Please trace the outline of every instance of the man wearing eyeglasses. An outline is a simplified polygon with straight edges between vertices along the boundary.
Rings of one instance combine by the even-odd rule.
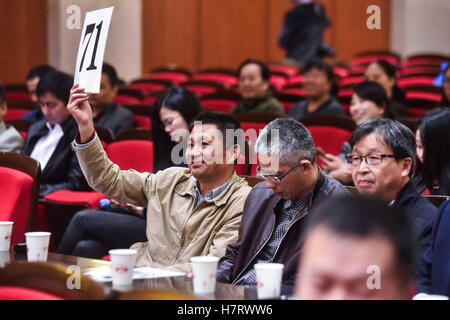
[[[304,238],[305,221],[312,208],[329,197],[347,193],[344,187],[337,181],[324,175],[316,164],[316,150],[311,134],[302,124],[291,118],[280,118],[271,122],[262,130],[255,145],[260,165],[258,169],[259,176],[267,180],[256,185],[250,193],[246,201],[239,231],[239,238],[237,242],[227,246],[226,255],[220,260],[216,280],[237,285],[250,286],[256,286],[256,276],[254,268],[255,263],[284,263],[283,282],[288,293],[295,281],[296,269]]]
[[[422,252],[429,244],[433,221],[438,211],[429,201],[422,197],[410,181],[413,171],[416,148],[414,135],[408,128],[399,122],[389,119],[377,118],[365,122],[356,129],[350,141],[352,148],[352,154],[347,156],[347,161],[353,166],[352,179],[359,193],[376,197],[388,204],[403,207],[410,215],[414,221],[420,237],[420,248]]]

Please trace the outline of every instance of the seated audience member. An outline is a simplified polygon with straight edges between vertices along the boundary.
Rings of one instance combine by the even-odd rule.
[[[441,206],[437,215],[436,223],[433,228],[432,240],[430,245],[425,252],[420,263],[417,275],[418,277],[418,292],[422,293],[438,295],[444,295],[450,298],[450,249],[449,245],[450,241],[450,201],[446,200]]]
[[[40,191],[39,194],[41,197],[47,194],[61,189],[76,190],[90,190],[83,175],[74,152],[71,149],[70,145],[77,133],[77,127],[66,106],[69,99],[70,89],[73,83],[73,79],[70,75],[57,71],[52,71],[46,75],[40,80],[36,91],[39,103],[44,119],[37,121],[29,128],[26,140],[22,151],[26,155],[39,161],[42,170]]]
[[[429,245],[432,228],[437,210],[430,202],[421,196],[410,180],[413,171],[416,148],[414,135],[406,126],[394,120],[389,119],[375,118],[362,123],[355,131],[350,141],[352,152],[347,161],[353,166],[352,178],[355,186],[360,194],[374,196],[382,200],[389,205],[403,207],[414,221],[420,237],[420,243],[421,253]]]
[[[239,237],[238,241],[228,246],[225,256],[220,260],[217,272],[217,280],[223,282],[246,286],[256,286],[256,275],[253,264],[275,262],[284,264],[283,277],[283,283],[287,289],[294,284],[298,258],[302,248],[305,222],[311,211],[317,204],[332,196],[347,193],[344,187],[338,182],[324,175],[316,164],[316,150],[311,134],[303,125],[294,119],[286,118],[279,118],[268,124],[259,135],[255,148],[257,152],[260,165],[259,175],[266,180],[253,187],[246,201],[239,231]]]
[[[441,104],[445,107],[450,107],[450,62],[449,62],[447,67],[444,71],[443,88],[443,94]]]
[[[418,191],[424,195],[430,194],[439,195],[450,195],[450,108],[438,108],[430,111],[420,118],[418,122],[416,134],[417,154],[417,163],[415,173],[412,180]]]
[[[126,248],[137,242],[147,242],[146,231],[146,215],[144,209],[128,204],[120,206],[116,204],[99,210],[84,210],[77,213],[72,219],[58,248],[57,252],[77,256],[92,258],[100,258],[106,255],[110,249]],[[180,142],[186,145],[187,136],[180,136],[180,130],[185,130],[185,134],[188,134],[189,125],[201,111],[201,106],[195,95],[183,87],[173,87],[168,89],[159,96],[154,106],[152,119],[153,123],[152,128],[154,147],[154,172],[174,166],[171,155],[173,148]],[[177,162],[177,166],[186,166],[184,160],[181,164]]]
[[[7,126],[3,120],[3,119],[7,112],[6,94],[3,86],[0,86],[0,152],[14,152],[19,153],[23,144],[23,140],[21,135],[15,128],[11,126]]]
[[[414,293],[415,285],[414,273],[416,269],[418,248],[417,237],[412,222],[401,208],[390,207],[374,199],[361,197],[352,197],[348,196],[327,201],[315,210],[313,210],[298,268],[298,275],[295,294],[296,298],[308,300],[347,300],[360,299],[364,300],[375,299],[388,300],[411,299]]]
[[[234,116],[240,113],[253,111],[258,112],[266,112],[280,115],[284,115],[284,109],[280,102],[274,97],[272,95],[269,88],[270,84],[269,85],[270,72],[268,66],[258,60],[248,59],[243,62],[238,68],[237,73],[239,87],[242,98],[230,112],[230,114]]]
[[[27,76],[26,81],[27,89],[31,96],[33,103],[38,104],[38,99],[36,93],[37,86],[40,80],[48,73],[57,70],[52,67],[48,65],[42,65],[34,67],[30,70]],[[43,115],[39,107],[25,114],[22,118],[25,120],[37,121],[43,119]]]
[[[350,114],[356,125],[359,125],[365,121],[370,119],[382,117],[394,119],[395,118],[394,114],[391,110],[387,96],[383,88],[376,82],[365,81],[356,85],[353,90],[350,108]],[[346,164],[346,156],[351,153],[351,148],[349,142],[345,142],[342,147],[341,154],[337,156],[328,153],[323,156],[319,156],[323,167],[330,175],[332,177],[344,184],[352,184],[352,167]]]
[[[134,116],[133,113],[125,108],[118,105],[114,102],[114,99],[117,94],[119,88],[118,85],[118,77],[115,69],[109,63],[104,63],[102,69],[101,84],[99,93],[90,95],[89,102],[92,107],[92,111],[94,119],[94,124],[106,128],[110,130],[114,138],[120,133],[127,130],[135,128]]]
[[[138,251],[136,263],[140,266],[164,267],[184,271],[191,271],[189,257],[203,255],[224,256],[227,243],[236,241],[244,203],[250,189],[246,181],[236,175],[234,168],[234,164],[240,152],[240,148],[236,141],[225,143],[224,139],[226,130],[235,130],[241,127],[236,120],[225,114],[206,112],[199,115],[196,119],[199,123],[192,127],[186,151],[186,157],[189,168],[172,167],[154,174],[137,172],[132,170],[123,171],[108,159],[94,130],[92,115],[87,95],[76,84],[72,90],[68,108],[78,123],[80,136],[73,146],[84,173],[90,185],[95,189],[119,201],[147,208],[147,242],[137,243],[131,247]]]
[[[346,114],[343,108],[335,97],[338,89],[334,79],[334,75],[332,67],[324,61],[318,60],[314,60],[306,65],[303,70],[304,78],[303,88],[304,87],[306,99],[303,100],[295,104],[288,114],[296,120],[309,116],[324,115],[345,116]]]
[[[384,60],[377,60],[377,61],[370,63],[367,67],[365,71],[365,76],[366,80],[378,82],[385,90],[391,105],[391,109],[399,116],[404,117],[410,117],[406,107],[404,106],[406,97],[402,89],[399,88],[396,84],[396,74],[397,70],[395,66]]]
[[[173,148],[179,143],[183,141],[187,144],[187,139],[179,134],[178,129],[184,129],[188,131],[190,125],[198,114],[202,111],[202,107],[198,99],[195,94],[183,87],[176,86],[168,89],[159,96],[152,111],[152,132],[154,147],[154,172],[176,165],[186,166],[186,164],[173,164],[171,155]]]

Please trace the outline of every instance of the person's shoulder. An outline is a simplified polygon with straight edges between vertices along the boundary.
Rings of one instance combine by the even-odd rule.
[[[118,114],[130,116],[133,116],[133,113],[128,109],[120,105],[116,105],[116,113]]]
[[[295,119],[299,118],[299,117],[304,115],[308,102],[307,98],[298,102],[293,105],[289,112],[289,115]]]

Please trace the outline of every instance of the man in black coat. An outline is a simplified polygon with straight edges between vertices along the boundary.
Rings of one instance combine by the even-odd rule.
[[[373,196],[392,206],[400,206],[407,212],[414,223],[419,235],[421,253],[427,248],[431,239],[432,228],[438,210],[427,200],[421,196],[410,180],[413,171],[416,148],[414,135],[408,128],[399,122],[390,119],[376,118],[362,123],[355,131],[350,141],[352,149],[352,154],[348,156],[348,161],[353,167],[352,179],[360,194]]]
[[[329,19],[322,5],[309,0],[291,0],[296,6],[285,15],[283,26],[278,38],[278,42],[280,46],[286,49],[287,53],[287,58],[297,61],[303,66],[313,59],[322,57],[325,55],[334,55],[334,51],[322,42],[323,33],[325,28],[330,24]]]
[[[42,197],[52,192],[63,189],[76,190],[90,190],[82,173],[75,154],[71,149],[70,144],[74,139],[78,131],[78,127],[66,107],[69,97],[71,87],[73,83],[73,78],[67,74],[57,71],[52,71],[46,75],[40,80],[36,91],[39,103],[44,119],[38,121],[29,128],[26,141],[22,149],[24,154],[39,161],[42,170],[40,191],[38,196]]]

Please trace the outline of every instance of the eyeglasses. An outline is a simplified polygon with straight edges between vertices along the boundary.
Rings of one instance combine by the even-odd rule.
[[[384,158],[395,158],[395,156],[394,155],[382,154],[374,154],[370,155],[361,156],[355,155],[347,155],[346,158],[347,162],[351,165],[355,167],[360,165],[364,159],[369,166],[376,166],[381,164]]]
[[[256,171],[258,176],[266,180],[269,180],[274,183],[280,183],[283,178],[284,178],[291,172],[298,167],[301,163],[301,161],[295,165],[289,169],[289,170],[282,174],[277,176],[278,175],[264,175],[261,170],[261,168],[262,167],[258,166]]]

